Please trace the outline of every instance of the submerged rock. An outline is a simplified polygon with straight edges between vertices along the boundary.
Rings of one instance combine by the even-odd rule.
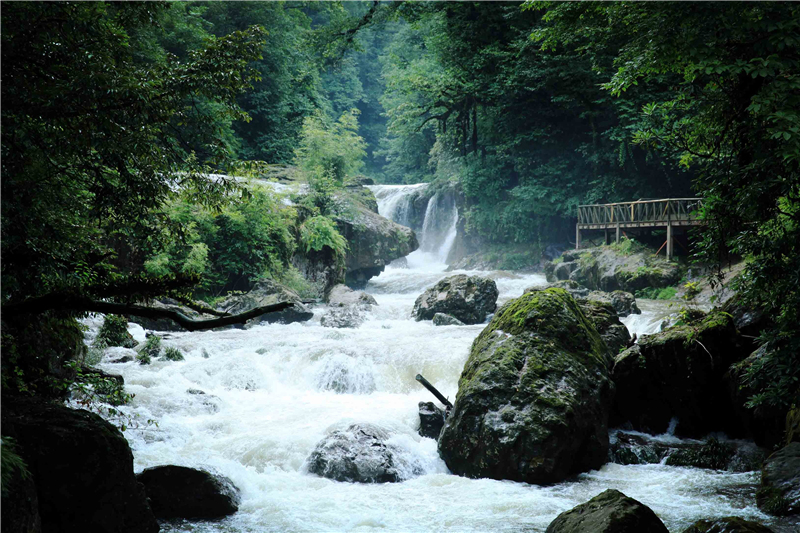
[[[234,314],[242,313],[260,307],[287,301],[293,303],[293,306],[278,312],[267,313],[248,321],[246,325],[254,325],[260,323],[289,323],[307,321],[313,317],[313,313],[302,301],[299,295],[290,289],[274,281],[267,279],[258,282],[251,291],[242,295],[230,296],[218,304],[218,310]]]
[[[466,324],[477,324],[483,322],[487,315],[495,311],[497,298],[499,293],[495,281],[485,278],[460,274],[443,279],[416,299],[412,314],[417,321],[432,319],[436,313],[444,313],[456,318]]]
[[[725,370],[741,357],[737,343],[737,334],[729,316],[719,312],[712,312],[707,316],[687,324],[672,327],[659,333],[641,337],[638,343],[616,357],[612,375],[617,388],[611,424],[618,427],[629,421],[634,429],[654,434],[665,433],[671,420],[675,416],[679,421],[675,435],[690,437],[702,437],[714,431],[723,431],[733,436],[742,434],[741,422],[735,415],[724,378]]]
[[[771,529],[757,522],[751,521],[738,517],[725,517],[706,520],[699,520],[682,532],[684,533],[774,533]]]
[[[113,531],[158,532],[159,526],[149,506],[142,486],[137,483],[133,470],[133,456],[128,443],[120,431],[97,415],[84,410],[73,410],[62,405],[19,400],[12,404],[4,400],[2,412],[2,434],[12,436],[17,442],[17,451],[25,462],[36,486],[42,531],[52,532],[95,531]]]
[[[735,472],[747,472],[759,469],[765,457],[763,450],[749,443],[741,441],[725,442],[710,437],[704,441],[651,438],[638,434],[620,431],[612,433],[609,454],[609,462],[626,465],[631,464],[658,464],[662,463],[672,466],[686,466]]]
[[[442,313],[436,313],[432,319],[433,325],[438,326],[451,325],[455,325],[459,326],[466,325],[462,321],[450,315]]]
[[[609,356],[604,342],[572,297],[562,289],[551,288],[527,293],[503,306],[475,341],[461,376],[454,408],[446,421],[439,440],[439,453],[453,472],[460,475],[514,480],[540,484],[558,482],[573,474],[601,466],[608,459],[608,417],[613,387],[608,375]]]
[[[321,317],[320,322],[323,327],[338,328],[357,328],[362,325],[366,318],[361,310],[356,305],[350,305],[345,307],[330,309]]]
[[[432,402],[419,402],[418,406],[420,421],[419,436],[430,438],[437,440],[441,432],[445,419],[445,411],[439,408]]]
[[[546,529],[546,533],[667,533],[667,528],[650,508],[614,489],[609,489],[596,496],[589,501],[559,515]]]
[[[154,514],[159,518],[211,519],[224,517],[237,512],[240,499],[239,491],[228,478],[201,470],[179,466],[165,465],[146,469],[136,477],[144,486]]]
[[[398,482],[422,473],[420,469],[415,467],[412,463],[398,447],[388,443],[389,435],[385,430],[370,424],[353,424],[344,430],[334,431],[317,444],[307,461],[309,472],[324,477],[345,482],[375,483]]]
[[[339,307],[344,307],[354,305],[363,306],[367,307],[371,305],[378,305],[374,297],[362,291],[356,291],[340,283],[332,288],[327,297],[327,301],[330,306]]]
[[[774,515],[791,515],[800,513],[800,443],[793,442],[770,456],[765,462],[762,470],[761,485],[756,495],[757,505],[761,510]]]

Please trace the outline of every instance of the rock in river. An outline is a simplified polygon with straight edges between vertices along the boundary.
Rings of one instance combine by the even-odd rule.
[[[552,288],[528,293],[504,305],[474,342],[460,379],[454,409],[447,419],[439,439],[439,453],[453,473],[472,477],[486,477],[543,484],[558,482],[573,474],[598,467],[606,462],[609,444],[607,423],[613,388],[607,372],[610,361],[605,343],[573,298],[563,289]]]
[[[483,322],[487,315],[495,311],[497,298],[499,293],[495,281],[485,278],[460,274],[443,279],[416,299],[412,314],[417,321],[432,319],[436,313],[448,314],[466,324],[477,324]]]
[[[238,510],[239,498],[239,491],[228,478],[197,469],[171,465],[166,465],[146,469],[137,476],[137,480],[144,485],[153,511],[158,518],[210,519],[223,517],[234,513]]]
[[[800,513],[800,443],[794,442],[772,454],[765,462],[762,471],[761,487],[758,491],[756,496],[758,507],[764,511],[776,515],[788,515]]]
[[[251,291],[242,295],[230,296],[218,304],[218,309],[232,314],[239,314],[260,307],[274,304],[285,301],[292,302],[293,306],[278,312],[268,313],[254,319],[249,320],[248,324],[256,324],[260,322],[273,323],[277,322],[284,323],[289,323],[307,321],[313,317],[313,313],[301,300],[300,296],[289,288],[271,280],[267,279],[258,282]]]
[[[682,532],[684,533],[774,533],[771,529],[759,523],[738,517],[726,517],[707,520],[699,520]]]
[[[385,430],[370,424],[353,424],[346,429],[334,431],[317,444],[307,461],[308,471],[323,477],[345,482],[377,483],[396,482],[421,474],[421,470],[415,467],[405,452],[394,445],[387,443],[390,435]]]
[[[661,521],[650,508],[618,491],[610,488],[587,502],[561,514],[548,526],[546,533],[668,533],[667,529]]]
[[[437,440],[444,424],[445,416],[444,410],[440,409],[432,402],[419,402],[418,406],[420,421],[419,435],[425,437]]]

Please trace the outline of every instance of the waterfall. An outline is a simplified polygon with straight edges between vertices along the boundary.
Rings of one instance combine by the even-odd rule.
[[[422,219],[418,217],[414,210],[414,200],[427,188],[427,184],[415,185],[377,185],[369,187],[375,195],[378,203],[379,214],[417,231],[420,244],[419,252],[424,253],[430,262],[445,263],[455,241],[458,218],[458,211],[454,194],[448,190],[439,191],[429,198]]]

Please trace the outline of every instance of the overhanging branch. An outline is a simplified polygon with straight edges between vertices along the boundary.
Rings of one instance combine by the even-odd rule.
[[[130,315],[153,319],[167,318],[189,331],[198,331],[242,323],[267,313],[278,312],[295,305],[291,302],[282,302],[256,308],[243,313],[204,320],[194,320],[177,310],[155,308],[132,304],[124,304],[92,300],[88,298],[78,297],[55,299],[52,294],[44,297],[30,299],[16,304],[9,304],[2,307],[2,314],[15,315],[29,313],[38,313],[49,310],[69,310],[124,315]]]

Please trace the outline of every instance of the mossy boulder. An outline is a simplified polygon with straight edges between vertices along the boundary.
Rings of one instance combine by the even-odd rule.
[[[765,462],[762,470],[761,485],[756,495],[757,505],[763,511],[775,515],[789,515],[800,514],[800,443],[794,442],[771,455]]]
[[[605,343],[573,298],[563,289],[552,288],[528,293],[504,305],[474,342],[460,379],[454,408],[448,417],[439,439],[440,454],[450,469],[459,475],[505,479],[541,484],[558,482],[573,474],[600,467],[606,461],[608,449],[608,414],[614,389],[607,372],[610,361]]]
[[[589,501],[559,515],[546,529],[546,533],[667,533],[667,529],[661,521],[650,508],[618,491],[610,488]]]
[[[461,274],[442,279],[435,285],[427,290],[416,299],[412,314],[417,321],[430,320],[438,313],[447,314],[467,324],[477,324],[483,322],[487,315],[495,311],[497,298],[499,294],[495,281],[487,278]]]
[[[626,326],[620,322],[618,313],[610,303],[595,300],[585,299],[577,299],[576,301],[585,315],[592,323],[605,343],[611,356],[615,356],[627,347],[631,341],[631,336]]]
[[[676,435],[688,437],[702,437],[713,431],[723,431],[733,436],[743,435],[744,430],[730,399],[724,377],[726,370],[742,357],[735,328],[729,315],[716,311],[686,324],[673,326],[657,334],[643,336],[638,343],[616,357],[612,374],[617,389],[612,416],[612,426],[620,426],[628,422],[637,430],[655,434],[665,433],[672,418],[678,417]]]
[[[684,533],[773,533],[773,531],[760,523],[744,519],[740,517],[724,517],[715,519],[703,520],[699,520],[682,532]]]
[[[683,275],[684,269],[677,263],[670,261],[663,257],[655,255],[648,249],[637,250],[627,254],[622,252],[616,246],[601,246],[577,251],[573,250],[565,252],[544,271],[549,282],[569,279],[577,282],[591,289],[609,292],[619,290],[630,292],[649,287],[666,287],[676,285]]]

